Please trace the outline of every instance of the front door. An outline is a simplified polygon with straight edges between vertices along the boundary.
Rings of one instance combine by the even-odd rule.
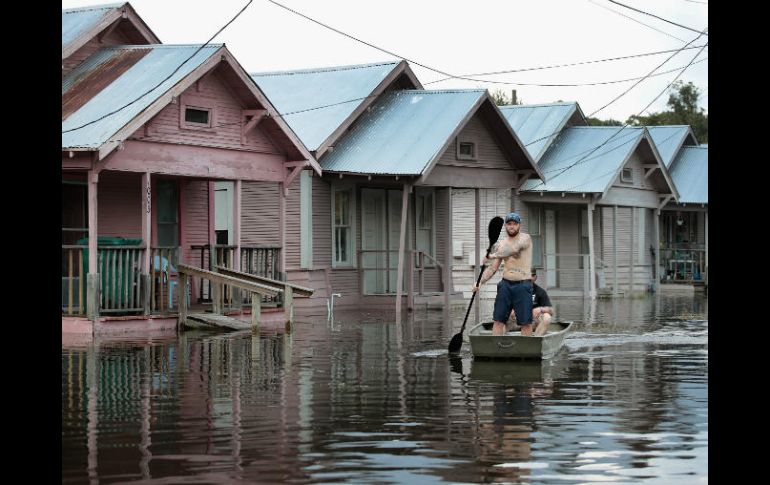
[[[362,242],[363,258],[363,294],[396,294],[396,289],[400,226],[401,222],[402,191],[393,189],[377,189],[363,188],[361,192]],[[409,265],[409,260],[405,258],[404,263]]]
[[[175,247],[179,246],[180,235],[179,226],[179,198],[177,181],[171,180],[161,180],[156,183],[157,189],[157,245],[160,247]]]

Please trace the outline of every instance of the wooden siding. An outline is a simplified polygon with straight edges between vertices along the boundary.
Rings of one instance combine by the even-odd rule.
[[[62,60],[62,77],[66,76],[70,71],[101,48],[110,46],[132,44],[132,42],[123,30],[122,25],[111,32],[100,41],[97,36],[93,38],[69,56]]]
[[[274,182],[243,182],[241,191],[242,197],[241,214],[241,240],[243,245],[273,245],[278,246],[280,242],[279,227],[279,184]]]
[[[184,91],[176,103],[168,105],[142,127],[133,134],[130,139],[186,144],[251,151],[272,154],[283,154],[282,150],[273,142],[260,125],[249,131],[242,143],[241,134],[245,119],[241,110],[246,109],[218,74],[218,67],[214,69]],[[186,105],[212,109],[211,116],[212,128],[185,128],[180,125],[180,110]]]
[[[209,241],[209,183],[204,180],[181,180],[181,208],[183,225],[182,229],[185,246],[183,250],[184,257],[188,264],[197,265],[201,264],[199,251],[191,252],[190,245],[207,245]]]
[[[117,172],[100,172],[97,190],[98,204],[97,211],[99,236],[142,238],[141,221],[142,212],[141,183],[141,175]]]
[[[501,148],[492,136],[477,111],[471,118],[455,139],[449,145],[437,162],[438,165],[479,168],[500,169],[514,170],[505,156]],[[477,160],[461,160],[457,158],[457,139],[470,141],[475,143],[477,152]]]

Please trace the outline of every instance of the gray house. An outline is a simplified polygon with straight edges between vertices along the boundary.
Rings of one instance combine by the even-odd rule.
[[[452,286],[453,191],[493,188],[509,190],[530,178],[541,180],[540,171],[485,90],[423,91],[406,63],[400,62],[252,75],[254,80],[283,114],[284,118],[319,160],[324,174],[321,178],[304,174],[299,191],[290,191],[286,205],[295,208],[296,229],[287,234],[287,278],[319,289],[309,305],[323,304],[330,293],[342,293],[342,306],[375,305],[402,305],[400,296],[406,287],[406,306],[431,297],[448,299]],[[470,224],[487,227],[477,208]],[[334,113],[344,105],[345,113]]]
[[[708,250],[708,145],[698,145],[695,135],[688,125],[681,126],[661,126],[648,128],[657,146],[681,197],[677,200],[670,200],[659,210],[660,226],[660,282],[665,283],[703,285],[707,284]]]

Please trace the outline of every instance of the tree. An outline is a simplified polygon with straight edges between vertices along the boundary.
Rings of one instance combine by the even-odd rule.
[[[703,108],[698,108],[698,102],[700,95],[700,89],[691,82],[684,84],[681,80],[672,85],[667,104],[668,110],[650,114],[649,116],[642,116],[632,115],[626,122],[631,125],[643,125],[647,126],[666,125],[690,125],[696,137],[700,143],[708,143],[708,116]]]
[[[592,118],[590,117],[586,119],[588,126],[622,126],[623,124],[622,122],[613,119],[603,120],[596,118]]]
[[[497,106],[512,105],[518,105],[523,104],[522,100],[517,98],[516,90],[512,90],[510,98],[502,89],[498,89],[490,94],[494,102]]]

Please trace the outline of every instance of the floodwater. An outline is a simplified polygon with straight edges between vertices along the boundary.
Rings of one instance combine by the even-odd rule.
[[[291,334],[265,327],[258,335],[191,332],[165,337],[96,338],[91,345],[62,348],[62,483],[71,483],[331,483],[638,483],[695,484],[708,482],[708,300],[702,295],[652,297],[589,301],[578,298],[553,298],[559,319],[576,320],[560,354],[546,363],[473,361],[467,339],[459,358],[449,358],[445,348],[459,330],[466,308],[456,307],[450,316],[439,310],[416,310],[396,325],[393,312],[335,312],[333,323],[322,317],[301,317]],[[492,301],[482,301],[482,316],[491,313]]]

